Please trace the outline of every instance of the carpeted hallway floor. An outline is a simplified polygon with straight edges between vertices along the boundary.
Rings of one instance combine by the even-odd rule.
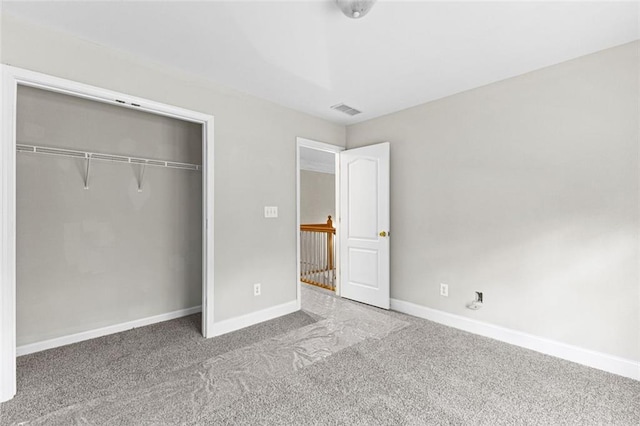
[[[322,290],[303,288],[303,311],[207,341],[199,335],[199,316],[188,317],[18,358],[18,396],[0,406],[0,425],[23,424],[70,425],[74,424],[119,425],[201,424],[286,425],[309,424],[408,425],[502,425],[528,424],[545,425],[640,425],[640,382],[606,373],[412,317],[383,311],[334,297]]]

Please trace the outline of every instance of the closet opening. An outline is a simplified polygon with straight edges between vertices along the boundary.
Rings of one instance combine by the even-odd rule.
[[[2,102],[2,170],[0,177],[2,212],[0,311],[0,401],[11,399],[16,391],[16,357],[105,335],[202,312],[200,332],[204,337],[211,337],[213,326],[213,117],[192,111],[9,66],[3,66]]]
[[[16,340],[18,356],[100,335],[200,312],[202,299],[202,124],[177,119],[26,86],[19,86],[17,92],[16,143]]]

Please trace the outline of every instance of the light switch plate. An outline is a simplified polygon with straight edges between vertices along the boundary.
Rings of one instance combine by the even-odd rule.
[[[278,216],[278,207],[276,206],[265,206],[264,209],[264,217],[267,218],[277,218]]]

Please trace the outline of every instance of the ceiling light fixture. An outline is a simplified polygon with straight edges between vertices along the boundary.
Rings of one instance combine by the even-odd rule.
[[[371,9],[376,0],[336,0],[337,5],[346,16],[353,19],[363,18]]]

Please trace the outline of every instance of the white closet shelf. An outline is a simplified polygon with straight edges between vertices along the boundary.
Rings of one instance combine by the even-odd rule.
[[[199,171],[202,169],[202,165],[177,162],[135,157],[130,157],[118,155],[81,151],[59,148],[47,147],[23,144],[16,144],[16,151],[23,153],[35,153],[39,154],[52,155],[90,160],[99,160],[144,165]]]

